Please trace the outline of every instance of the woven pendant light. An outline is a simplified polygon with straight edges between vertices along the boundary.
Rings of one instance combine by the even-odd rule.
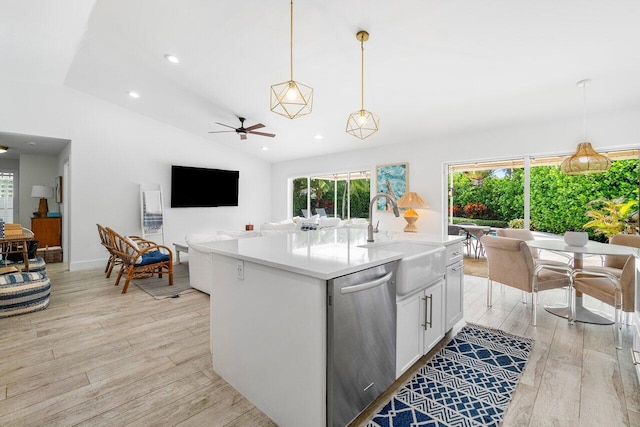
[[[593,149],[590,142],[579,143],[575,153],[563,161],[561,165],[561,171],[566,174],[587,174],[607,172],[611,166],[611,161],[607,156],[600,154]],[[577,86],[582,87],[583,91],[583,136],[586,141],[586,87],[592,80],[587,79],[578,81]]]

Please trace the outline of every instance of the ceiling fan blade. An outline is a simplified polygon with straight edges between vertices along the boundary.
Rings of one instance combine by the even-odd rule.
[[[235,130],[231,131],[211,131],[207,133],[220,133],[235,132]]]
[[[247,132],[253,134],[258,135],[270,137],[275,137],[275,134],[261,132],[249,131]]]
[[[265,125],[264,125],[260,123],[253,125],[245,129],[246,131],[250,131],[261,128],[265,127]]]
[[[236,128],[222,123],[216,122],[215,122],[216,124],[230,128],[235,130]]]
[[[246,134],[240,134],[241,140],[246,140],[247,138]]]

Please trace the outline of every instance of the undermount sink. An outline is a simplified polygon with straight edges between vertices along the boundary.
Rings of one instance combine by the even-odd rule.
[[[444,277],[446,266],[446,249],[442,246],[417,242],[397,241],[385,241],[363,245],[363,247],[380,249],[395,252],[399,252],[405,254],[399,263],[396,278],[396,292],[398,296],[406,295],[418,289],[424,288],[438,280]]]

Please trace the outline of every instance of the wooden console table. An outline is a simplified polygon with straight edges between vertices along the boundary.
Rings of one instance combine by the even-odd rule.
[[[24,235],[20,237],[0,238],[0,252],[2,255],[2,263],[6,266],[7,255],[11,253],[22,253],[23,256],[25,272],[29,272],[29,264],[27,242],[35,240],[32,236]]]

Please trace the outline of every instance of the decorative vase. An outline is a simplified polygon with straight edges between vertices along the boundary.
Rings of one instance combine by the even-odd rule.
[[[564,235],[564,240],[567,245],[572,246],[585,246],[588,242],[588,232],[581,232],[567,231]]]

